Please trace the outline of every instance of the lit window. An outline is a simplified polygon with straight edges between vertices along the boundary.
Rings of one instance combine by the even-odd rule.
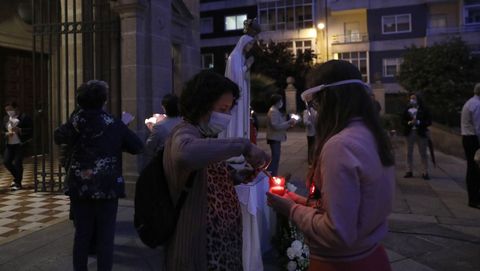
[[[247,21],[247,15],[245,14],[243,14],[241,15],[226,16],[225,19],[225,30],[227,31],[243,29],[243,24],[246,19]]]
[[[213,18],[211,17],[207,17],[209,18],[201,18],[200,21],[200,32],[203,34],[208,33],[212,33],[213,31]]]
[[[211,53],[201,54],[202,69],[209,69],[214,68],[214,55]]]
[[[313,51],[312,46],[312,40],[297,40],[293,41],[288,41],[284,43],[287,45],[287,49],[288,49],[296,56],[302,53],[305,53],[306,49],[307,50]]]
[[[359,51],[361,52],[348,52],[338,53],[338,59],[342,59],[343,60],[348,61],[354,65],[358,68],[362,75],[362,79],[363,81],[368,83],[369,81],[368,57],[368,56],[367,52],[363,51]]]
[[[402,64],[403,60],[402,58],[387,58],[383,59],[383,76],[386,77],[393,77],[397,75],[399,73],[400,69],[400,65]]]
[[[312,28],[314,19],[313,16],[313,8],[314,2],[311,0],[299,0],[295,1],[289,0],[291,1],[277,1],[266,3],[258,3],[258,18],[263,30],[267,31],[272,30],[272,31],[279,30],[288,30]]]
[[[403,14],[401,15],[396,15],[382,16],[382,30],[383,34],[401,33],[410,32],[411,32],[411,14]]]

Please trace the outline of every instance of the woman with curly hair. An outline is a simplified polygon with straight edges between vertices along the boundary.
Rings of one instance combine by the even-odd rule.
[[[245,138],[218,139],[217,135],[226,129],[229,123],[231,110],[239,97],[239,87],[229,79],[210,71],[202,71],[187,82],[180,99],[180,108],[184,121],[176,126],[165,143],[164,156],[164,166],[170,193],[174,202],[178,202],[186,186],[191,186],[181,209],[176,230],[167,247],[166,261],[168,270],[182,271],[187,270],[242,270],[242,223],[240,206],[234,187],[234,181],[225,161],[230,157],[243,155],[248,163],[255,169],[263,168],[268,164],[270,159],[268,155]],[[193,174],[193,181],[188,181]]]

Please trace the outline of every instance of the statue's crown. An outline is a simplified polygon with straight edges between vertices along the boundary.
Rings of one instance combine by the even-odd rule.
[[[257,36],[261,31],[261,29],[260,25],[257,21],[255,17],[254,19],[248,19],[244,21],[244,29],[243,31],[244,33],[253,37]]]

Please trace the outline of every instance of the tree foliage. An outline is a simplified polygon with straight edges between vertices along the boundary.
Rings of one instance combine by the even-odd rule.
[[[420,92],[425,100],[426,105],[431,109],[434,119],[439,122],[452,126],[458,125],[459,121],[459,115],[462,105],[468,98],[472,96],[473,86],[476,80],[480,79],[479,63],[478,58],[473,57],[467,44],[460,38],[451,38],[441,43],[428,47],[410,47],[405,54],[398,78],[399,83],[408,91],[413,92]]]
[[[274,84],[276,87],[276,92],[282,93],[287,85],[286,82],[287,77],[291,76],[295,78],[295,85],[299,94],[304,90],[305,77],[308,71],[312,67],[315,57],[316,57],[313,51],[307,50],[303,53],[298,53],[296,57],[288,48],[286,43],[275,43],[271,41],[267,42],[260,40],[252,49],[251,54],[255,57],[255,61],[252,67],[252,74],[260,75],[262,76],[257,76],[257,79],[270,78],[274,80]],[[251,89],[253,97],[266,97],[257,92],[272,91],[272,85],[268,86],[267,90],[261,88],[259,89],[255,87],[265,85],[261,82],[252,86]]]

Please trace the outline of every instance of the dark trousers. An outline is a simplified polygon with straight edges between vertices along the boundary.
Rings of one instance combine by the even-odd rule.
[[[7,144],[5,149],[4,156],[4,164],[8,171],[10,172],[14,179],[14,183],[21,186],[22,181],[23,177],[23,152],[21,144],[12,144],[14,145]]]
[[[307,136],[308,152],[308,165],[312,165],[313,164],[313,160],[315,148],[315,136]]]
[[[113,250],[115,231],[116,216],[118,207],[118,200],[86,200],[72,199],[71,202],[73,215],[75,226],[75,232],[73,252],[73,265],[75,271],[80,271],[87,270],[88,255],[89,253],[91,242],[95,242],[96,246],[95,248],[97,257],[97,270],[102,271],[108,271],[112,270],[113,260]],[[92,236],[96,236],[96,240],[92,240]]]
[[[271,140],[267,140],[268,145],[269,144],[271,151],[271,162],[267,170],[271,172],[272,176],[277,176],[281,152],[281,141]]]
[[[462,136],[462,142],[467,162],[466,182],[468,194],[469,204],[480,204],[480,169],[474,160],[474,156],[476,151],[480,148],[478,137],[474,135],[472,136]]]

